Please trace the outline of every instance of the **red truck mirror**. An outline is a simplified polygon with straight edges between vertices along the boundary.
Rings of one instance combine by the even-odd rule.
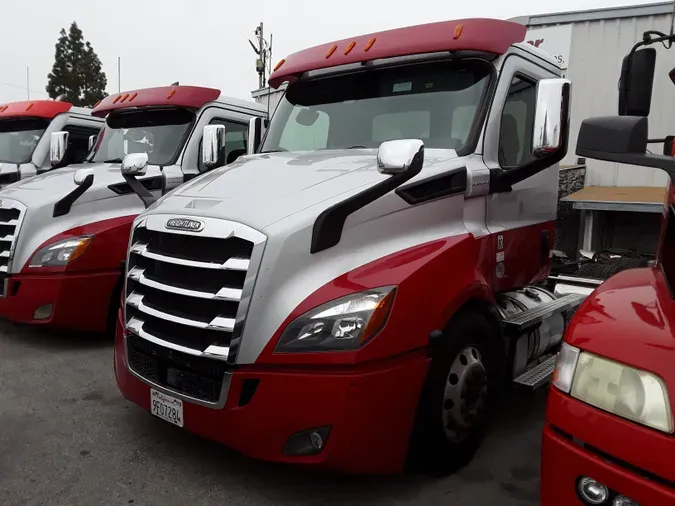
[[[625,57],[622,64],[621,75],[619,85],[619,116],[648,116],[650,111],[653,82],[655,70],[656,52],[655,48],[647,48],[631,52]]]

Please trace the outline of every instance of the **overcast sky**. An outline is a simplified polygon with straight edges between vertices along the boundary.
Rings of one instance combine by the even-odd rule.
[[[30,98],[48,98],[44,88],[53,63],[54,47],[61,30],[75,20],[100,57],[107,76],[109,93],[118,92],[117,58],[121,56],[121,89],[125,90],[169,84],[177,80],[181,83],[214,87],[231,96],[250,100],[250,91],[256,88],[255,55],[246,40],[254,38],[254,29],[262,20],[267,34],[273,33],[273,63],[292,52],[324,42],[396,27],[467,17],[507,18],[516,16],[654,2],[635,0],[474,0],[469,1],[425,0],[174,0],[117,0],[105,2],[98,0],[38,0],[14,2],[2,0],[2,42],[0,46],[0,103],[26,99],[26,68],[29,67]]]

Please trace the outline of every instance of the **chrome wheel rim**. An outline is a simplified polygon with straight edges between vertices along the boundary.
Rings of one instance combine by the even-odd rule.
[[[487,405],[487,371],[484,364],[483,354],[477,346],[467,346],[456,356],[450,368],[445,384],[442,409],[442,419],[446,437],[453,442],[461,442],[470,434],[484,412]]]

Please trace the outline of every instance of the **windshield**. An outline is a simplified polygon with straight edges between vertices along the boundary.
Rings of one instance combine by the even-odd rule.
[[[456,60],[365,71],[351,74],[298,82],[290,85],[273,118],[261,151],[307,151],[321,149],[376,148],[384,141],[410,138],[421,139],[426,147],[461,150],[469,141],[491,73],[491,65],[479,60]]]
[[[174,163],[191,127],[194,120],[194,112],[184,109],[173,109],[137,110],[131,110],[112,113],[106,120],[106,125],[99,137],[94,151],[88,161],[95,162],[121,163],[125,155],[131,153],[146,152],[148,156],[148,164],[163,166]]]
[[[36,118],[22,118],[18,119],[8,119],[0,121],[0,162],[7,162],[17,164],[22,164],[30,161],[34,150],[49,124],[48,120]]]

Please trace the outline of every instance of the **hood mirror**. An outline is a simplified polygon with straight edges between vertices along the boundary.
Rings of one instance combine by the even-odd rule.
[[[213,124],[204,126],[201,152],[202,162],[207,168],[214,168],[225,164],[224,155],[226,127],[221,124]]]
[[[543,79],[537,82],[535,116],[533,128],[532,153],[535,157],[540,158],[553,154],[558,153],[560,149],[566,149],[563,133],[566,129],[569,120],[568,115],[568,107],[571,83],[568,79],[553,78],[551,79]]]
[[[121,169],[121,173],[124,175],[129,175],[136,176],[145,175],[148,161],[148,154],[143,152],[144,153],[130,153],[125,156],[122,162]]]
[[[391,175],[410,172],[420,172],[424,161],[424,145],[423,141],[415,139],[398,140],[386,141],[381,144],[378,150],[377,157],[377,168],[380,173]]]
[[[655,70],[656,52],[655,48],[647,48],[632,52],[624,58],[622,65],[619,86],[619,116],[649,116]]]
[[[92,168],[83,168],[77,170],[74,174],[73,179],[74,183],[79,186],[84,184],[86,180],[90,175],[93,180],[94,172]]]
[[[50,160],[52,167],[56,167],[62,164],[66,153],[68,143],[69,133],[65,131],[60,131],[51,133],[50,142]]]

